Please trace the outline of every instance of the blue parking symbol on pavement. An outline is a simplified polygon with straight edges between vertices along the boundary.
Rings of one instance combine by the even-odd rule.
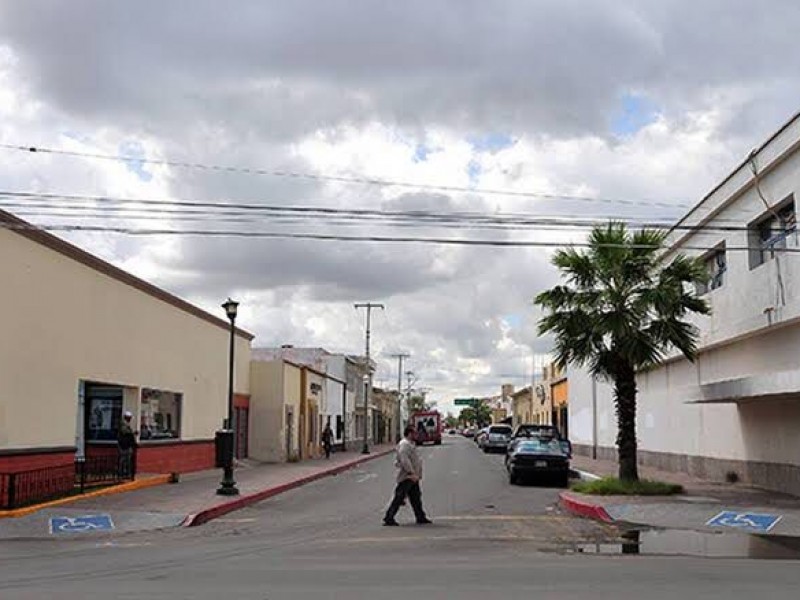
[[[707,522],[707,526],[718,526],[731,527],[754,532],[764,533],[769,531],[781,520],[782,515],[767,514],[761,513],[750,513],[746,512],[740,513],[733,511],[723,511]]]
[[[114,524],[109,514],[100,514],[98,515],[89,515],[73,517],[54,517],[50,519],[50,534],[71,533],[83,533],[99,531],[108,531],[114,529]]]

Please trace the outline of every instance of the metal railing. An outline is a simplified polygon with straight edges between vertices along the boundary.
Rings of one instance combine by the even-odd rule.
[[[92,457],[73,463],[10,473],[0,473],[0,509],[4,510],[13,509],[54,499],[77,493],[83,493],[87,487],[116,484],[127,479],[133,479],[135,472],[135,459],[129,473],[121,473],[119,458],[115,455]]]

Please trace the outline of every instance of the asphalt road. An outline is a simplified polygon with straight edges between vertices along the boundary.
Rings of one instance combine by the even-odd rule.
[[[442,447],[424,447],[425,473],[422,497],[434,525],[416,526],[409,507],[400,511],[401,528],[381,527],[381,516],[392,492],[394,472],[392,458],[377,459],[349,472],[289,492],[201,527],[119,535],[93,539],[3,542],[0,546],[0,599],[89,598],[219,598],[242,599],[327,598],[586,598],[620,597],[675,598],[797,598],[797,562],[646,556],[591,556],[574,552],[586,543],[605,545],[618,537],[614,529],[561,514],[555,506],[559,489],[533,486],[509,487],[500,455],[483,455],[470,441],[450,437]]]

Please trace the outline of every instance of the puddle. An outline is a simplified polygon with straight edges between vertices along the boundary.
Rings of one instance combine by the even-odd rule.
[[[769,536],[700,532],[688,530],[662,529],[649,529],[645,530],[631,530],[621,533],[621,542],[588,543],[574,545],[566,551],[576,553],[606,555],[619,555],[686,556],[720,558],[785,559],[800,559],[800,538],[781,536]]]

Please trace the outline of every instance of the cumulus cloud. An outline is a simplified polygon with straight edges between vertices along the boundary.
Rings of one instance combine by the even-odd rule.
[[[427,183],[452,189],[419,189],[298,177],[281,177],[118,161],[4,152],[0,188],[146,199],[427,213],[519,214],[566,218],[674,219],[695,202],[753,147],[796,111],[800,55],[794,49],[800,6],[792,0],[776,0],[765,7],[742,0],[671,0],[662,2],[549,0],[488,3],[475,0],[384,2],[242,1],[233,10],[211,1],[114,3],[84,0],[69,2],[0,2],[0,142],[126,156],[142,156],[288,172]],[[259,345],[296,344],[357,353],[363,346],[363,317],[352,308],[353,301],[384,301],[388,311],[376,317],[374,342],[383,380],[397,381],[390,352],[411,351],[410,366],[444,407],[452,396],[494,394],[505,380],[523,386],[549,350],[549,341],[536,336],[534,295],[558,281],[546,249],[186,236],[137,237],[83,232],[67,236],[86,248],[214,312],[229,294],[242,300],[242,325],[256,333]],[[278,218],[254,211],[214,217],[207,208],[190,219],[167,212],[93,214],[85,222],[151,228],[539,241],[557,243],[581,240],[583,230],[477,228],[435,221],[401,225],[384,221]],[[18,205],[1,203],[39,223],[74,223],[50,209]],[[469,188],[527,190],[546,195],[513,196],[469,192]],[[550,197],[546,194],[634,200],[630,204]]]

